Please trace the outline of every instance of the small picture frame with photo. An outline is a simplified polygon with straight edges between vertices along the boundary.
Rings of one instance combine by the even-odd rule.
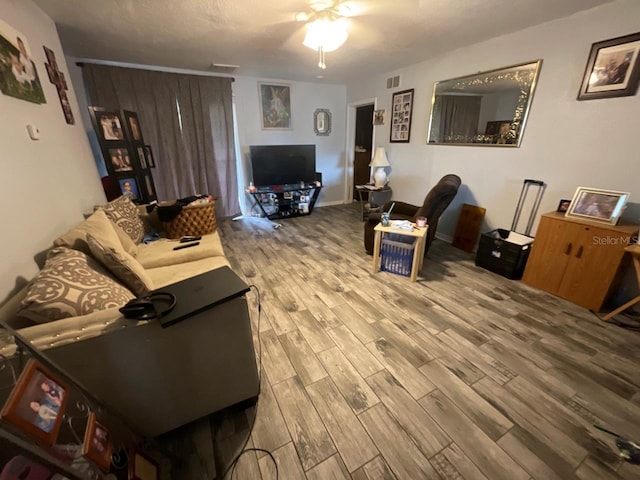
[[[88,419],[83,445],[82,455],[93,462],[103,470],[108,471],[111,463],[112,449],[109,432],[97,419],[95,414],[91,412]]]
[[[130,452],[129,465],[128,480],[160,480],[160,466],[153,458],[139,450],[134,449],[134,450]]]
[[[124,117],[125,117],[130,136],[131,141],[136,142],[143,142],[143,139],[141,131],[140,124],[137,113],[132,111],[123,110]]]
[[[156,164],[153,155],[152,150],[150,145],[145,145],[144,148],[146,163],[149,169],[150,168],[156,168]]]
[[[380,109],[378,110],[374,110],[373,117],[373,125],[376,126],[383,125],[385,124],[386,110],[384,109]]]
[[[96,122],[98,127],[99,133],[104,141],[121,141],[125,140],[124,130],[121,118],[118,112],[100,111],[95,111]]]
[[[68,397],[69,388],[66,383],[46,367],[35,360],[31,358],[26,365],[10,395],[0,413],[0,418],[24,432],[46,446],[53,446],[61,426]]]

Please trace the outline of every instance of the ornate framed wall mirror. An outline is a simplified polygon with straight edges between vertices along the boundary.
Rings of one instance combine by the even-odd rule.
[[[315,110],[314,115],[314,130],[316,135],[323,136],[328,136],[331,131],[331,112],[327,109],[319,109],[321,108]]]
[[[521,142],[537,82],[542,60],[530,62],[434,83],[428,138],[428,144],[511,147],[519,147]]]

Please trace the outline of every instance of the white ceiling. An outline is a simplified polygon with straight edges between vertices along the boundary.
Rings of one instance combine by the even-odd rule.
[[[350,36],[345,45],[335,52],[326,54],[327,70],[317,68],[317,53],[303,46],[304,24],[295,21],[295,13],[310,11],[310,0],[34,0],[57,24],[65,53],[78,58],[162,66],[207,71],[212,63],[241,65],[235,74],[271,78],[314,81],[322,74],[325,82],[344,83],[370,74],[386,72],[434,57],[448,51],[588,9],[614,0],[350,0],[342,2],[350,7],[349,30]]]

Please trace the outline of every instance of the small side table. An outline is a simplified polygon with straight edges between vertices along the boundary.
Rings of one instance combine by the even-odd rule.
[[[416,227],[411,231],[395,229],[391,226],[385,227],[380,223],[374,228],[375,234],[373,260],[373,273],[377,273],[380,269],[380,253],[382,238],[385,234],[390,233],[417,238],[417,240],[414,252],[410,278],[412,282],[416,282],[418,271],[422,268],[425,251],[426,240],[426,236],[428,229],[428,225],[424,227]]]
[[[374,194],[385,195],[389,196],[379,205],[381,206],[386,202],[391,200],[392,191],[390,187],[387,185],[383,187],[376,188],[371,185],[356,185],[355,188],[358,193],[360,203],[361,207],[361,218],[363,222],[367,219],[366,214],[364,207],[365,201],[370,202]]]
[[[638,284],[640,287],[640,245],[636,244],[635,245],[631,245],[625,248],[625,252],[629,252],[633,257],[633,262],[637,278]],[[634,298],[619,307],[608,314],[602,317],[602,321],[608,321],[616,315],[638,303],[640,303],[640,294]]]

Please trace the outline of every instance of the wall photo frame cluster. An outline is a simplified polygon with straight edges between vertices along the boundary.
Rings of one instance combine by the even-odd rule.
[[[410,143],[411,124],[414,96],[414,89],[410,89],[394,93],[392,99],[392,117],[390,133],[390,142],[395,143]]]

